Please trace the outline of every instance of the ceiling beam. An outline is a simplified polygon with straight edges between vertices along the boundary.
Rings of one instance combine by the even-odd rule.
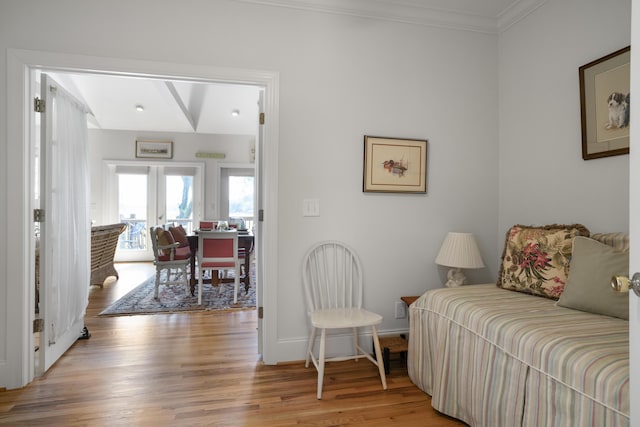
[[[197,124],[184,103],[181,98],[177,91],[173,82],[165,81],[165,84],[168,89],[185,117],[191,126],[195,133],[197,129]]]

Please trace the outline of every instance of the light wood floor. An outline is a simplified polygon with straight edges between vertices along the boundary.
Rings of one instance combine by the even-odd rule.
[[[316,400],[316,372],[314,368],[305,369],[303,361],[275,366],[263,365],[257,354],[256,326],[256,310],[221,313],[210,312],[113,317],[96,317],[100,311],[152,274],[152,266],[141,264],[118,264],[121,280],[107,283],[104,288],[91,287],[86,323],[93,337],[78,341],[46,374],[23,389],[0,392],[0,424],[21,425],[101,426],[105,425],[150,426],[183,425],[232,426],[339,426],[354,425],[387,426],[393,424],[405,426],[461,426],[465,424],[436,413],[431,407],[429,398],[410,382],[405,369],[398,360],[387,378],[389,389],[382,391],[376,368],[366,361],[350,361],[327,364],[323,400]]]

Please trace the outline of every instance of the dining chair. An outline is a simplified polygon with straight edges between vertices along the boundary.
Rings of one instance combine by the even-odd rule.
[[[154,298],[158,299],[160,284],[167,285],[179,283],[184,285],[186,293],[190,294],[190,289],[188,275],[188,271],[192,255],[189,247],[180,247],[180,243],[175,241],[170,231],[166,230],[161,226],[150,227],[150,233],[154,258],[154,264],[156,268],[156,277],[154,294]],[[161,272],[166,269],[166,280],[161,281],[162,277]]]
[[[204,231],[200,230],[198,234],[198,251],[197,255],[198,269],[198,304],[201,304],[202,298],[202,291],[203,275],[205,271],[211,271],[212,277],[215,272],[222,270],[234,270],[234,304],[237,303],[237,297],[240,279],[240,260],[238,256],[238,235],[237,231]],[[220,291],[222,291],[222,282],[219,283]]]
[[[215,230],[217,225],[217,221],[211,220],[203,220],[199,222],[199,229],[202,230]]]
[[[326,362],[365,358],[378,367],[383,389],[387,389],[384,367],[376,326],[382,322],[382,316],[362,308],[363,292],[363,279],[361,263],[356,254],[350,247],[340,241],[325,241],[313,245],[303,258],[303,283],[308,313],[311,325],[311,329],[305,365],[308,369],[310,359],[318,371],[317,390],[317,398],[322,399],[323,377]],[[326,340],[327,330],[336,330],[339,329],[352,329],[354,352],[349,355],[326,358]],[[375,354],[375,359],[358,344],[358,328],[371,327]],[[320,342],[318,356],[313,353],[318,329],[320,333]]]

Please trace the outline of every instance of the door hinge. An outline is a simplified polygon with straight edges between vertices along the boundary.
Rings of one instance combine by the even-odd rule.
[[[262,222],[263,220],[264,222],[264,211],[263,209],[259,209],[258,214],[258,221]]]
[[[45,211],[42,209],[34,209],[33,214],[33,221],[39,223],[44,222],[45,216]]]
[[[37,97],[35,98],[34,99],[34,111],[40,113],[46,112],[45,111],[45,106],[46,108],[45,102],[46,101]]]
[[[259,123],[260,125],[264,125],[265,123],[265,113],[263,112],[261,112],[259,116]]]
[[[262,306],[260,307],[258,307],[258,319],[263,319],[264,316],[263,315],[264,310]]]
[[[33,324],[33,333],[42,332],[44,327],[44,319],[40,318],[38,319],[34,319]]]

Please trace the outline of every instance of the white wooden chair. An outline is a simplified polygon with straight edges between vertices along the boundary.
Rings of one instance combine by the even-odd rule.
[[[220,270],[234,270],[234,304],[237,303],[237,297],[240,279],[240,260],[238,256],[238,235],[237,231],[204,231],[200,230],[198,233],[198,252],[197,256],[198,266],[198,304],[201,304],[202,298],[202,287],[204,271],[211,271],[211,275]],[[220,283],[221,291],[224,284]]]
[[[309,340],[305,366],[309,367],[310,359],[318,371],[317,398],[321,400],[325,362],[366,358],[378,367],[383,389],[387,389],[384,367],[376,326],[382,322],[382,316],[362,308],[363,281],[361,264],[355,252],[345,244],[337,241],[326,241],[315,244],[306,254],[303,259],[303,285],[312,329]],[[325,358],[326,330],[352,328],[354,349],[353,354],[341,357]],[[358,329],[362,327],[371,327],[375,354],[375,359],[358,344]],[[321,332],[318,358],[313,354],[318,329]]]
[[[180,244],[174,241],[173,237],[169,231],[160,226],[155,226],[150,228],[150,234],[156,270],[156,280],[155,285],[154,298],[158,300],[159,288],[160,284],[168,285],[177,283],[181,284],[185,287],[185,291],[188,295],[190,291],[188,272],[192,254],[191,253],[189,247],[180,247]],[[161,282],[161,274],[162,270],[166,270],[166,280]]]

